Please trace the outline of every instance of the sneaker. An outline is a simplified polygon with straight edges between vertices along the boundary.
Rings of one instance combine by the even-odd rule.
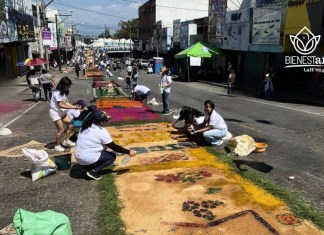
[[[66,150],[60,145],[56,145],[54,148],[55,151],[59,152],[63,152]]]
[[[69,140],[66,141],[65,139],[62,144],[63,146],[74,147],[75,145],[75,143]]]
[[[171,113],[169,112],[162,112],[162,115],[169,115]]]
[[[87,172],[88,177],[89,177],[95,180],[98,180],[102,178],[102,175],[100,173],[96,172],[93,170]]]

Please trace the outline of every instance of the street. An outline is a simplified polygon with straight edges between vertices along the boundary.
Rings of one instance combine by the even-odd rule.
[[[217,112],[221,114],[227,123],[230,131],[234,136],[246,134],[258,141],[267,143],[268,147],[265,153],[253,153],[245,157],[232,157],[264,167],[253,169],[279,186],[293,191],[305,202],[322,211],[324,210],[324,200],[323,177],[324,161],[323,157],[324,147],[324,108],[315,106],[269,101],[247,96],[235,90],[232,97],[227,97],[226,88],[199,82],[193,82],[189,83],[173,81],[170,97],[171,115],[165,116],[168,121],[172,121],[172,116],[184,105],[190,106],[203,111],[203,102],[209,98],[215,102]],[[21,159],[0,157],[0,163],[2,167],[1,176],[1,185],[3,185],[0,195],[1,204],[0,208],[2,212],[0,226],[4,227],[10,223],[16,208],[23,207],[30,210],[39,211],[45,208],[54,210],[58,208],[70,216],[72,221],[78,221],[79,225],[73,224],[73,229],[77,235],[82,231],[89,235],[97,229],[95,225],[96,215],[97,199],[92,200],[86,205],[81,205],[77,202],[86,201],[88,197],[97,197],[93,193],[96,187],[94,182],[74,179],[71,184],[68,173],[60,173],[53,177],[47,177],[35,184],[22,179],[22,172],[28,170],[29,164]],[[48,116],[49,102],[22,101],[31,99],[32,95],[30,89],[26,89],[19,94],[9,94],[1,97],[1,104],[16,105],[16,109],[9,112],[1,112],[0,121],[13,131],[12,135],[0,137],[1,145],[0,151],[23,144],[33,140],[43,143],[50,143],[54,141],[55,128]],[[159,80],[158,74],[148,75],[144,71],[140,71],[139,83],[150,87],[152,92],[150,99],[154,97],[161,104],[157,106],[149,106],[156,111],[162,111],[161,99],[158,86]],[[88,80],[76,80],[73,71],[67,75],[74,81],[71,88],[70,100],[84,99],[89,105],[90,97],[88,92],[89,86]],[[123,71],[113,77],[122,87],[126,87],[126,81],[115,79],[119,77],[123,77],[127,74]],[[70,183],[69,192],[59,192],[60,185]],[[35,194],[35,201],[24,200],[24,195]],[[47,201],[45,196],[51,194],[58,200]],[[53,184],[53,190],[48,190],[45,186],[49,183]],[[63,75],[57,75],[54,80],[58,81]],[[293,181],[287,178],[294,175]],[[81,188],[87,189],[80,193]],[[82,218],[77,217],[81,212]],[[20,107],[17,103],[23,103]]]

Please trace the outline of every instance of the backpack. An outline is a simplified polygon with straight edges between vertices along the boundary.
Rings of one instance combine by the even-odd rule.
[[[83,123],[83,121],[85,121],[92,112],[88,112],[90,113],[82,120],[74,120],[72,123],[73,127],[77,128],[81,128]]]

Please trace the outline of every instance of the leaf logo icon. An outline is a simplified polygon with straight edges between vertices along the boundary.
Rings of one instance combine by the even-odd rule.
[[[299,53],[303,55],[308,55],[312,53],[316,48],[320,40],[321,36],[322,35],[318,35],[316,36],[306,27],[303,28],[303,29],[299,31],[297,35],[290,35],[290,39],[293,45],[295,50]]]

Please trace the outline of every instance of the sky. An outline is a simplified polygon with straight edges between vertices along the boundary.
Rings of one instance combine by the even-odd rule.
[[[81,34],[86,35],[96,36],[104,31],[105,26],[109,28],[111,35],[118,29],[118,24],[121,20],[124,21],[130,20],[138,17],[138,8],[144,3],[148,0],[54,0],[47,8],[57,9],[61,15],[71,15],[64,21],[66,26],[72,24]],[[49,0],[44,0],[45,5],[51,1]]]

